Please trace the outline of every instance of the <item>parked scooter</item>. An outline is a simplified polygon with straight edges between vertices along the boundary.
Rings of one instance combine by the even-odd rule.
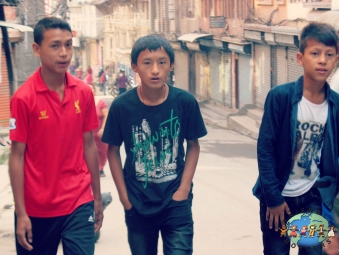
[[[102,202],[103,210],[105,210],[108,205],[112,202],[112,197],[110,192],[106,192],[101,194],[102,196]],[[100,230],[96,233],[95,234],[95,242],[97,242],[100,237]]]

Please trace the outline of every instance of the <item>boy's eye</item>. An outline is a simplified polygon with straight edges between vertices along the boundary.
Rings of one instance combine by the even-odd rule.
[[[160,63],[161,65],[165,64],[165,61],[161,61]]]
[[[312,55],[316,55],[315,56],[319,54],[316,52],[312,52]]]
[[[145,65],[149,65],[151,63],[149,62],[144,62]]]
[[[55,44],[55,45],[50,46],[53,48],[57,48],[59,46]]]

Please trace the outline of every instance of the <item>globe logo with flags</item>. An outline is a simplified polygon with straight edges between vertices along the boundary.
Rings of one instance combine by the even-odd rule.
[[[320,245],[329,238],[334,237],[334,226],[330,225],[327,219],[320,215],[313,213],[302,213],[296,215],[289,219],[284,227],[287,230],[286,233],[292,244],[294,244],[299,247],[312,248]]]

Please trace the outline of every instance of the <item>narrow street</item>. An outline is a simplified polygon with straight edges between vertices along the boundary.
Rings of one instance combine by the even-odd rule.
[[[195,223],[194,254],[199,255],[212,254],[216,255],[235,254],[261,254],[261,238],[259,226],[258,201],[252,196],[251,189],[257,176],[256,151],[256,141],[252,139],[227,130],[215,128],[208,126],[208,135],[200,140],[201,148],[200,158],[194,180],[193,216]],[[101,178],[102,192],[111,192],[113,201],[104,212],[105,216],[100,238],[96,246],[96,255],[109,255],[113,254],[126,255],[130,254],[127,239],[127,233],[124,221],[124,212],[117,195],[116,189],[112,180],[108,165],[105,168],[106,177]],[[12,202],[12,196],[7,173],[7,166],[1,164],[0,171],[1,188],[0,231],[0,246],[1,254],[15,255],[13,227],[13,209],[3,209],[4,205]],[[159,246],[159,254],[162,254],[162,250]],[[63,254],[60,250],[58,255]]]

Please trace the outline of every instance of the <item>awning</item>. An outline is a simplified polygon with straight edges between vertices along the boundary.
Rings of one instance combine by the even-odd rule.
[[[325,23],[332,25],[335,29],[337,31],[339,31],[339,11],[328,11],[319,15],[317,21]]]
[[[12,23],[7,22],[3,21],[0,21],[0,26],[4,27],[13,28],[19,30],[21,32],[33,32],[33,28],[32,28],[28,26]]]
[[[192,33],[188,33],[190,34],[185,34],[177,38],[179,39],[177,40],[189,42],[193,43],[195,41],[200,38],[212,39],[212,34],[208,34]],[[206,38],[209,37],[211,38]]]
[[[109,1],[107,0],[94,0],[90,3],[94,5],[99,5],[104,3]]]

